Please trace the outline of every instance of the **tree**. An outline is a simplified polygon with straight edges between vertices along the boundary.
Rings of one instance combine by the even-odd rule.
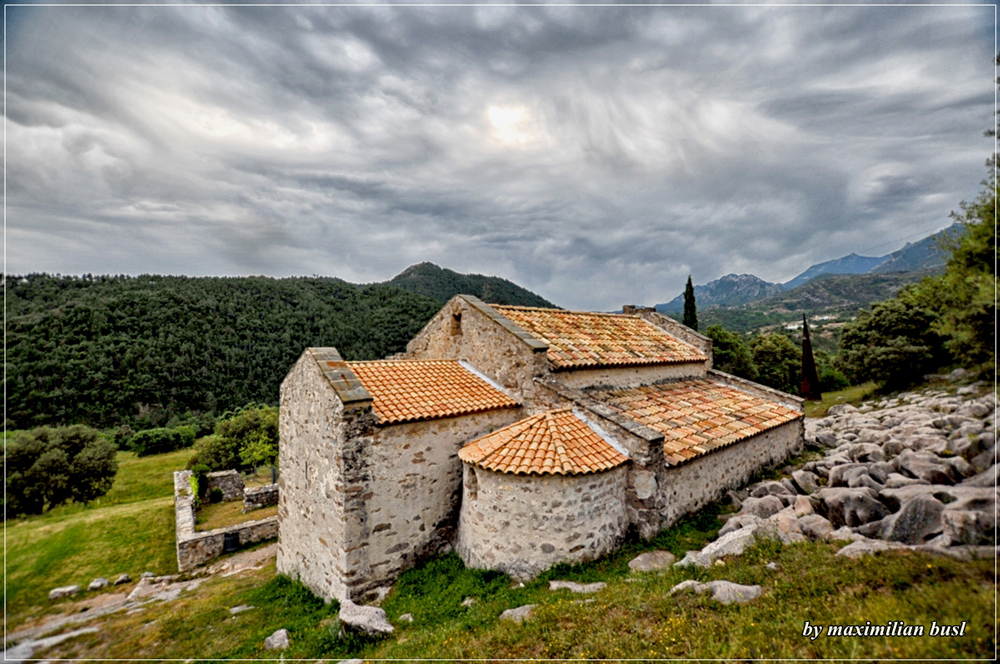
[[[750,380],[756,380],[758,373],[758,369],[753,360],[753,355],[749,344],[739,335],[725,329],[720,325],[716,324],[707,327],[705,334],[713,340],[713,366],[717,369]]]
[[[233,413],[227,413],[216,424],[215,434],[201,440],[198,444],[197,463],[205,464],[213,471],[232,469],[247,469],[275,463],[278,451],[278,428],[279,408],[270,406],[251,404]]]
[[[46,427],[18,432],[13,441],[7,444],[5,455],[6,477],[6,508],[8,517],[23,514],[39,514],[46,510],[69,501],[86,502],[104,495],[112,486],[117,470],[114,445],[102,438],[96,430],[82,425],[52,428]]]
[[[943,345],[944,340],[935,330],[939,317],[932,302],[928,302],[925,289],[911,287],[901,290],[894,298],[873,304],[870,311],[861,311],[855,320],[843,327],[839,345],[839,363],[854,385],[870,380],[880,383],[882,387],[892,389],[905,387],[919,380],[922,375],[944,364],[948,357]]]
[[[684,310],[682,323],[686,326],[696,331],[698,330],[697,312],[695,294],[691,276],[689,275],[685,289],[684,296]]]
[[[801,351],[788,337],[780,334],[770,334],[757,337],[752,344],[753,360],[759,371],[757,381],[774,388],[792,394],[798,394],[800,379]]]

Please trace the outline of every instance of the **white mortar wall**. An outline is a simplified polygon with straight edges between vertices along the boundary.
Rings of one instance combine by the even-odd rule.
[[[560,562],[579,562],[594,559],[613,550],[620,542],[627,528],[626,497],[627,464],[605,472],[578,476],[534,475],[526,476],[493,472],[464,464],[463,493],[456,550],[468,567],[501,570],[517,578],[530,578]]]
[[[727,490],[743,486],[757,471],[779,464],[802,449],[804,431],[803,422],[801,418],[725,448],[707,454],[679,466],[665,468],[658,479],[656,505],[661,517],[660,529],[667,528],[685,515],[689,514],[722,497]]]
[[[279,426],[279,540],[277,556],[277,571],[299,579],[316,594],[327,599],[343,597],[346,589],[342,582],[344,525],[339,472],[336,457],[342,444],[340,426],[343,406],[311,357],[306,354],[300,358],[282,384]]]

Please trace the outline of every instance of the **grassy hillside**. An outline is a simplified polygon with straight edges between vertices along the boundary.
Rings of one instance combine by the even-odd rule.
[[[467,294],[476,296],[485,302],[498,304],[555,308],[554,304],[534,293],[506,279],[478,274],[463,274],[425,262],[409,267],[385,284],[430,297],[442,303],[447,301],[456,294]]]
[[[130,277],[61,277],[30,275],[4,279],[7,308],[7,425],[22,428],[45,424],[84,423],[103,428],[125,422],[137,426],[160,426],[172,417],[191,412],[219,413],[253,402],[277,403],[280,382],[307,346],[336,346],[347,360],[378,359],[401,350],[441,306],[437,301],[390,286],[356,286],[331,278],[199,278],[152,276]]]

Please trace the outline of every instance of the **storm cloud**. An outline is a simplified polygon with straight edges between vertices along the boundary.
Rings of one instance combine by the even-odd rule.
[[[229,275],[331,275],[355,282],[383,281],[416,261],[509,278],[566,307],[609,310],[625,302],[664,303],[679,293],[688,274],[699,284],[734,271],[783,282],[813,264],[853,252],[881,255],[950,224],[948,213],[976,194],[992,144],[982,133],[994,123],[994,6],[925,6],[355,7],[151,6],[138,7],[6,7],[6,273]]]

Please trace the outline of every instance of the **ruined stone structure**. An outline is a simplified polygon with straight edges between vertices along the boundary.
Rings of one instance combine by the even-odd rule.
[[[278,570],[296,577],[324,598],[366,599],[421,557],[454,548],[469,566],[502,570],[526,579],[559,562],[589,560],[613,550],[630,527],[648,538],[800,448],[804,434],[800,399],[711,369],[711,340],[654,311],[634,308],[621,315],[490,305],[470,296],[455,296],[410,343],[402,358],[377,362],[344,362],[335,349],[307,349],[282,383]]]

